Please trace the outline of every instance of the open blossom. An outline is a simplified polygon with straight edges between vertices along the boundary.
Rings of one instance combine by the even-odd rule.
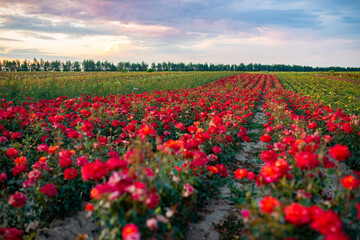
[[[317,129],[318,128],[318,124],[314,122],[311,122],[308,124],[308,128],[311,129]]]
[[[352,175],[348,175],[344,177],[341,180],[341,182],[344,187],[344,188],[349,189],[353,189],[358,187],[360,183],[359,180],[358,180]]]
[[[10,228],[6,228],[3,235],[4,236],[6,240],[21,240],[22,238],[22,232],[16,228],[8,227]]]
[[[215,174],[219,173],[218,172],[218,169],[214,166],[212,166],[208,165],[207,168],[209,171]]]
[[[59,163],[60,167],[66,168],[64,167],[70,167],[72,164],[72,159],[69,157],[62,157],[64,158],[60,158]]]
[[[272,150],[268,151],[263,151],[261,155],[260,154],[260,158],[265,162],[269,162],[271,163],[275,162],[278,156],[278,154]]]
[[[295,157],[296,162],[296,166],[300,168],[301,169],[312,169],[320,164],[319,159],[318,161],[318,156],[309,152],[299,152]]]
[[[254,180],[255,178],[255,173],[253,172],[248,172],[248,176],[247,176],[249,180]]]
[[[140,240],[140,235],[138,227],[135,224],[131,223],[126,225],[125,226],[122,231],[122,236],[124,240]]]
[[[40,192],[42,192],[42,193],[50,198],[51,198],[57,194],[58,192],[56,188],[53,184],[47,184],[43,186],[42,185]]]
[[[227,177],[228,176],[228,172],[226,167],[222,164],[216,164],[215,167],[217,168],[218,172],[219,175],[223,177]]]
[[[92,180],[96,180],[96,181],[103,177],[107,175],[108,171],[106,167],[106,163],[104,162],[102,162],[98,159],[96,159],[95,162],[90,163],[86,165],[81,168],[81,174],[84,181]]]
[[[247,169],[237,169],[234,173],[236,179],[242,179],[247,177],[248,176],[248,172]]]
[[[349,158],[350,158],[350,153],[347,147],[348,146],[338,144],[330,148],[329,151],[330,156],[339,161],[343,161]]]
[[[260,173],[260,175],[263,179],[266,182],[264,183],[278,182],[281,177],[283,176],[283,173],[280,168],[279,168],[272,164],[267,163],[261,168]]]
[[[29,177],[27,178],[35,182],[42,177],[42,172],[38,170],[32,170],[34,171],[30,171],[27,176]]]
[[[186,198],[187,197],[191,196],[192,195],[194,191],[194,187],[190,184],[186,183],[184,183],[183,187],[183,191],[182,196]]]
[[[23,163],[25,164],[16,164],[12,170],[13,175],[15,176],[20,174],[28,172],[27,171],[27,163]]]
[[[107,183],[103,183],[105,184],[99,184],[97,185],[92,189],[90,193],[90,197],[95,199],[98,200],[104,195],[109,193],[113,191],[114,187]],[[114,196],[113,198],[115,198]]]
[[[140,138],[143,139],[147,136],[155,137],[157,133],[156,130],[152,129],[149,125],[146,124],[142,126],[139,131]]]
[[[27,163],[28,160],[25,158],[27,157],[21,156],[19,157],[18,157],[15,159],[14,160],[15,164],[22,164]]]
[[[0,183],[3,182],[5,182],[7,179],[7,174],[5,173],[0,173]]]
[[[24,194],[20,192],[16,192],[16,193],[10,196],[8,203],[14,207],[21,207],[27,202],[27,198]]]
[[[216,154],[222,153],[220,152],[222,151],[221,147],[217,146],[214,146],[212,149],[212,151]]]
[[[313,215],[313,220],[311,224],[310,225],[311,228],[319,232],[324,235],[327,235],[333,233],[337,233],[342,232],[342,223],[338,215],[331,211],[330,210],[326,211],[318,212],[314,217]]]
[[[259,202],[260,208],[263,213],[272,213],[275,209],[276,208],[280,206],[280,202],[275,198],[270,196],[266,196]]]
[[[266,134],[265,134],[260,137],[260,141],[267,143],[273,142],[272,141],[272,137],[270,135]]]
[[[295,225],[301,225],[309,222],[311,218],[310,219],[310,214],[308,208],[301,205],[302,204],[297,203],[293,203],[285,208],[284,213],[285,211],[285,220]]]
[[[16,157],[18,155],[18,151],[14,148],[9,148],[7,151],[7,155],[9,158]]]
[[[94,205],[90,203],[87,203],[85,206],[85,211],[94,211]]]
[[[77,177],[78,175],[78,171],[76,169],[72,168],[68,168],[64,170],[63,175],[64,173],[64,178],[67,180],[71,180]]]
[[[29,188],[35,184],[33,180],[29,179],[25,180],[22,184],[22,187],[25,188]]]
[[[77,166],[83,166],[89,163],[89,160],[84,156],[80,156],[82,157],[78,157],[76,163]]]
[[[108,139],[106,137],[102,136],[100,136],[99,138],[98,136],[98,141],[101,146],[105,146],[108,142]]]

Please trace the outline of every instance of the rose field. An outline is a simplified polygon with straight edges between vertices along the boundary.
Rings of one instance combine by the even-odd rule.
[[[47,73],[4,73],[0,77],[0,239],[122,239],[127,240],[150,239],[312,239],[338,240],[360,239],[360,73],[262,73],[214,72],[95,73],[91,72]],[[55,223],[72,217],[84,211],[92,224],[91,229],[80,223],[78,232],[65,228],[54,233]],[[216,211],[217,201],[225,203],[226,210],[215,222],[212,217]],[[58,237],[61,232],[71,232],[72,238]],[[196,237],[203,233],[206,238]]]

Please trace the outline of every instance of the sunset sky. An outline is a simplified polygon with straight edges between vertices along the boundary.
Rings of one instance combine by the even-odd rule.
[[[241,0],[237,1],[223,0],[209,0],[205,1],[195,0],[135,0],[131,1],[113,0],[58,0],[54,1],[36,0],[22,0],[0,1],[0,58],[25,59],[42,58],[46,60],[74,60],[93,59],[98,60],[139,62],[143,60],[148,63],[165,61],[237,64],[241,63],[282,64],[293,64],[315,66],[329,66],[360,67],[360,0]]]

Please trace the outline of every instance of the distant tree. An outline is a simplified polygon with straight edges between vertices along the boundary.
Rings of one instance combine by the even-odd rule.
[[[160,65],[162,65],[162,71],[169,71],[168,66],[166,62],[164,62]]]
[[[103,71],[102,67],[102,63],[99,61],[98,60],[95,64],[95,67],[94,71]]]
[[[159,71],[163,71],[161,63],[158,63],[156,67],[156,70]]]
[[[82,64],[83,66],[84,71],[95,71],[95,69],[96,69],[94,60],[90,59],[92,60],[83,60]]]
[[[181,71],[185,71],[186,69],[186,65],[182,62],[181,61],[178,65],[178,70]]]
[[[72,65],[71,61],[65,61],[67,62],[63,63],[63,71],[71,71],[72,69]]]
[[[29,71],[28,63],[27,60],[24,60],[21,65],[21,66],[20,70],[23,71]]]
[[[156,67],[155,63],[152,63],[151,65],[151,69],[155,70],[153,71],[157,70]]]
[[[146,64],[143,60],[141,63],[141,69],[140,67],[141,70],[139,71],[146,71],[148,68],[148,64]]]
[[[59,60],[54,60],[56,61],[52,61],[50,64],[51,66],[51,70],[54,71],[60,71],[61,63]]]
[[[76,61],[73,63],[72,70],[73,71],[77,71],[75,72],[81,71],[81,67],[80,62]]]

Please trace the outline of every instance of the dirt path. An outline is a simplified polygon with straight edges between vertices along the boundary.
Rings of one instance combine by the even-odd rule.
[[[234,212],[237,208],[226,199],[232,195],[228,184],[220,188],[220,194],[215,198],[211,199],[206,207],[198,212],[202,220],[197,223],[193,223],[189,225],[189,229],[186,236],[186,240],[216,240],[220,239],[220,235],[215,228],[215,226],[222,222],[226,216],[229,216],[231,212]],[[248,143],[244,141],[241,145],[241,151],[235,156],[236,160],[236,164],[238,168],[244,168],[259,167],[262,163],[258,156],[260,152],[266,145],[262,142],[253,140]],[[262,125],[266,122],[266,118],[260,106],[256,112],[252,121],[256,127],[248,131],[248,133],[255,136],[255,139],[258,139],[263,130]],[[232,182],[236,187],[241,185],[237,182]],[[230,179],[234,179],[231,176]]]
[[[95,224],[93,222],[92,217],[88,215],[88,213],[84,211],[79,211],[75,215],[67,217],[63,219],[56,219],[51,223],[49,228],[45,228],[37,231],[37,233],[34,239],[37,240],[75,240],[80,235],[85,234],[91,239],[95,238],[92,232],[95,228]]]

